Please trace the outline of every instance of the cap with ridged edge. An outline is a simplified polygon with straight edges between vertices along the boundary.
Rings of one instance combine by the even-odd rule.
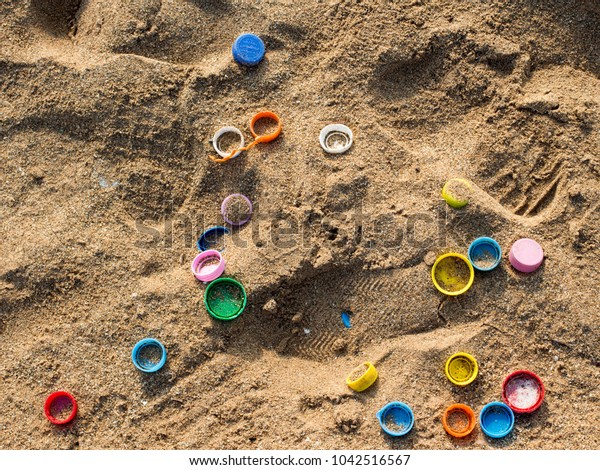
[[[512,430],[514,426],[514,413],[505,403],[499,402],[492,402],[485,405],[481,410],[479,420],[482,431],[489,437],[497,439],[507,436]]]
[[[517,270],[524,273],[530,273],[535,271],[542,265],[544,258],[544,253],[542,247],[534,240],[527,238],[523,238],[514,242],[509,253],[509,260],[512,266]]]
[[[246,33],[239,36],[235,41],[232,47],[232,52],[234,60],[238,63],[245,66],[254,66],[259,64],[263,60],[265,53],[265,46],[262,40],[257,35],[249,33]]]

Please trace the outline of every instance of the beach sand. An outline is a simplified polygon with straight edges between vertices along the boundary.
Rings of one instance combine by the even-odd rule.
[[[600,300],[600,3],[593,0],[417,1],[54,0],[3,0],[0,4],[0,335],[1,344],[0,447],[4,449],[490,449],[600,449]],[[209,317],[203,302],[204,286],[189,272],[197,237],[208,227],[221,224],[220,203],[229,193],[244,193],[254,204],[253,220],[225,237],[226,275],[243,282],[249,298],[245,312],[233,322],[220,322]],[[487,402],[500,400],[503,377],[520,368],[537,372],[548,391],[541,409],[529,416],[517,416],[515,430],[506,439],[488,440],[478,428],[468,439],[452,439],[442,429],[442,412],[452,403],[466,403],[478,413]],[[446,298],[433,287],[430,268],[438,255],[451,251],[466,254],[470,241],[483,235],[495,238],[504,249],[501,265],[489,273],[477,273],[473,287],[460,297]],[[250,142],[249,119],[262,109],[278,113],[284,126],[281,136],[226,163],[213,163],[211,136],[223,125],[237,126]],[[389,401],[407,402],[415,413],[415,427],[405,438],[390,438],[382,432],[374,414]],[[545,249],[544,265],[533,274],[520,274],[508,264],[509,246],[522,236],[535,239]],[[43,417],[44,398],[57,389],[70,391],[79,401],[78,416],[70,426],[56,428]],[[160,339],[169,353],[162,371],[145,375],[133,367],[130,350],[145,336]],[[257,33],[266,43],[266,59],[256,68],[239,67],[232,59],[231,44],[244,31]],[[479,377],[468,387],[454,387],[444,375],[444,360],[457,351],[469,352],[479,361]],[[321,127],[339,121],[354,130],[354,144],[346,154],[329,155],[318,145]],[[456,211],[441,199],[441,186],[452,177],[468,178],[474,187],[467,207]],[[375,363],[380,379],[365,392],[355,393],[345,385],[345,377],[365,360]],[[351,311],[351,329],[343,327],[341,311]]]

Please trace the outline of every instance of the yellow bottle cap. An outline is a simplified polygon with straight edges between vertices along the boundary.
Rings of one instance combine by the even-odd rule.
[[[349,387],[358,392],[362,392],[371,386],[378,378],[378,372],[371,362],[366,362],[354,369],[346,379],[346,383]]]
[[[456,296],[464,293],[472,286],[475,276],[474,269],[468,258],[461,254],[455,253],[447,253],[437,258],[432,268],[431,275],[433,283],[438,290],[442,293],[451,296]]]
[[[474,381],[478,374],[478,365],[476,359],[470,354],[463,352],[458,352],[449,357],[445,365],[445,373],[447,377],[453,384],[461,386],[466,386]]]
[[[446,182],[442,190],[442,196],[449,206],[458,209],[466,206],[469,202],[469,197],[472,192],[472,186],[468,180],[461,178],[453,178]]]

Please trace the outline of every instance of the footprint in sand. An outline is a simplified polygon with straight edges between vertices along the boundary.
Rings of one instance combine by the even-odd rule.
[[[133,54],[152,59],[179,64],[194,64],[225,50],[229,51],[231,39],[223,31],[234,30],[234,15],[223,15],[230,7],[228,2],[216,0],[210,1],[139,0],[135,2],[127,0],[32,0],[31,8],[33,20],[37,29],[54,39],[68,38],[78,47],[99,53]]]

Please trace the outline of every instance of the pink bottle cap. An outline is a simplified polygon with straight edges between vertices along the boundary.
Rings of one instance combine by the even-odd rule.
[[[191,266],[191,271],[198,280],[202,282],[209,282],[219,277],[224,271],[226,263],[220,252],[216,250],[208,250],[198,254],[194,259]]]
[[[534,240],[528,238],[524,238],[518,240],[513,244],[509,253],[509,260],[512,266],[517,270],[526,273],[530,273],[538,269],[541,265],[543,261],[544,255],[542,247]]]

